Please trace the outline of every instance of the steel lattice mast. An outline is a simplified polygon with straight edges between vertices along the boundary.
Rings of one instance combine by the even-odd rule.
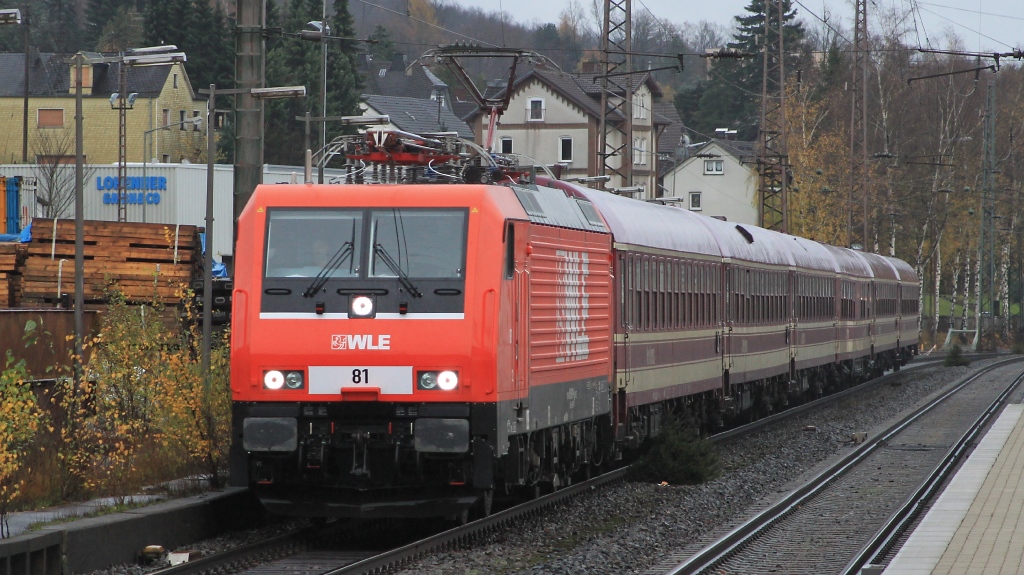
[[[763,53],[762,101],[758,143],[758,160],[760,209],[759,218],[762,227],[788,233],[788,202],[787,183],[788,155],[786,142],[785,87],[784,13],[785,9],[783,0],[765,0],[765,27]]]
[[[604,75],[598,82],[602,88],[601,101],[599,158],[600,176],[618,176],[618,181],[612,184],[623,187],[632,186],[632,157],[633,135],[632,115],[633,99],[631,48],[631,0],[605,0],[602,45],[602,56],[604,60]]]

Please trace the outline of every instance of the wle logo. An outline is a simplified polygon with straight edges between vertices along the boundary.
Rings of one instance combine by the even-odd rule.
[[[376,336],[376,343],[374,343],[374,336],[367,334],[351,335],[353,334],[336,334],[331,336],[331,350],[351,350],[355,349],[364,350],[390,350],[390,335],[383,334]]]

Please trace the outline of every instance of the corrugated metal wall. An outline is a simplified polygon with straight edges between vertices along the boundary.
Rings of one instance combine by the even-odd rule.
[[[127,167],[127,191],[130,200],[127,206],[127,221],[205,226],[206,204],[206,164],[177,164],[157,163],[151,164],[129,163]],[[118,166],[114,164],[85,165],[84,205],[84,220],[117,221],[116,191]],[[216,165],[214,175],[214,225],[212,251],[217,259],[222,255],[231,255],[233,248],[233,196],[234,174],[232,165]],[[44,217],[43,207],[35,200],[43,186],[44,170],[35,165],[9,164],[0,166],[0,176],[34,178],[37,186],[22,186],[20,197],[20,226],[24,227],[34,217]],[[263,181],[267,183],[303,182],[303,167],[263,165]],[[74,164],[57,168],[68,173],[50,177],[51,181],[74,182]],[[343,176],[344,170],[325,169],[326,181]],[[74,206],[72,201],[60,218],[74,218]]]

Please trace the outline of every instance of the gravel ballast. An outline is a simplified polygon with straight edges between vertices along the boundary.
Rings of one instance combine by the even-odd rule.
[[[574,500],[541,516],[498,532],[469,548],[429,556],[397,572],[403,575],[431,575],[642,574],[663,572],[679,562],[669,555],[685,550],[695,551],[781,497],[806,476],[852,447],[852,434],[871,431],[922,403],[925,399],[960,379],[975,368],[926,367],[898,374],[887,383],[823,409],[784,421],[718,447],[723,474],[712,482],[694,486],[662,486],[658,477],[651,477],[651,483],[623,483]]]

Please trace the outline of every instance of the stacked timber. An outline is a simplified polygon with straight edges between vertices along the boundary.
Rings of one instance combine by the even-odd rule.
[[[84,226],[84,299],[87,304],[104,304],[109,292],[115,289],[121,291],[130,302],[151,302],[157,299],[170,307],[181,303],[182,289],[201,273],[201,246],[198,226],[129,222],[85,221]],[[59,303],[61,294],[74,294],[75,234],[74,220],[33,219],[31,242],[27,244],[27,259],[24,267],[21,306],[47,306]]]
[[[21,278],[27,253],[26,246],[20,243],[5,243],[0,243],[0,307],[12,307],[20,300],[22,283]]]

